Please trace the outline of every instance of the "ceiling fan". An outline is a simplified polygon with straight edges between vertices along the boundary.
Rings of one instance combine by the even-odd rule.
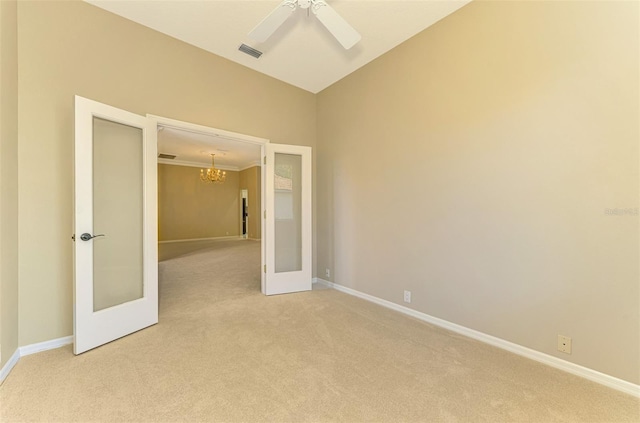
[[[284,0],[261,22],[249,33],[249,37],[259,42],[264,42],[290,17],[297,8],[304,9],[309,9],[345,49],[349,49],[358,42],[361,38],[360,34],[351,26],[330,6],[323,0]]]

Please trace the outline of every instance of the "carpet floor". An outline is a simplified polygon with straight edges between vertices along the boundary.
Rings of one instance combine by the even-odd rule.
[[[182,255],[176,246],[160,264],[160,323],[76,357],[69,346],[21,358],[0,389],[0,421],[5,422],[327,422],[640,422],[640,403],[638,399],[479,342],[458,335],[331,289],[268,297],[260,294],[260,244],[252,241],[227,241],[208,244]]]

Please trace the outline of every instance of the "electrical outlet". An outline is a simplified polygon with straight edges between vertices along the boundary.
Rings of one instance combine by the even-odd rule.
[[[411,291],[404,290],[404,302],[407,303],[411,303]]]
[[[332,277],[331,276],[331,272],[329,268],[326,268],[325,271],[325,276],[328,278]]]
[[[570,354],[571,354],[572,341],[570,337],[565,336],[561,335],[558,335],[558,350],[565,353]]]

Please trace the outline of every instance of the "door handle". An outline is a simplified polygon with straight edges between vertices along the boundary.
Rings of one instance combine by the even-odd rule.
[[[80,237],[81,240],[84,241],[88,241],[94,238],[99,237],[103,237],[106,235],[102,234],[101,234],[93,236],[91,234],[87,233],[83,233]]]

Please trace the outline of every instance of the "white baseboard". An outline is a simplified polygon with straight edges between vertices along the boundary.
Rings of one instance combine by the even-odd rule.
[[[413,317],[448,330],[511,352],[583,378],[640,398],[640,386],[632,383],[597,371],[508,341],[447,321],[371,295],[316,277],[315,281],[337,290],[360,298]]]
[[[238,235],[233,236],[213,237],[203,238],[187,239],[171,240],[159,241],[159,244],[175,243],[186,242],[209,241],[218,241],[236,239],[245,239]]]
[[[73,336],[64,337],[42,342],[28,345],[19,348],[19,353],[21,357],[33,354],[40,352],[49,350],[59,348],[63,346],[68,345],[73,343]]]
[[[4,366],[0,370],[0,384],[2,384],[16,364],[18,363],[20,357],[20,353],[18,348],[16,350]]]
[[[69,336],[60,338],[24,346],[18,348],[6,364],[2,368],[0,371],[0,384],[4,381],[21,357],[57,348],[73,343],[73,336]]]

